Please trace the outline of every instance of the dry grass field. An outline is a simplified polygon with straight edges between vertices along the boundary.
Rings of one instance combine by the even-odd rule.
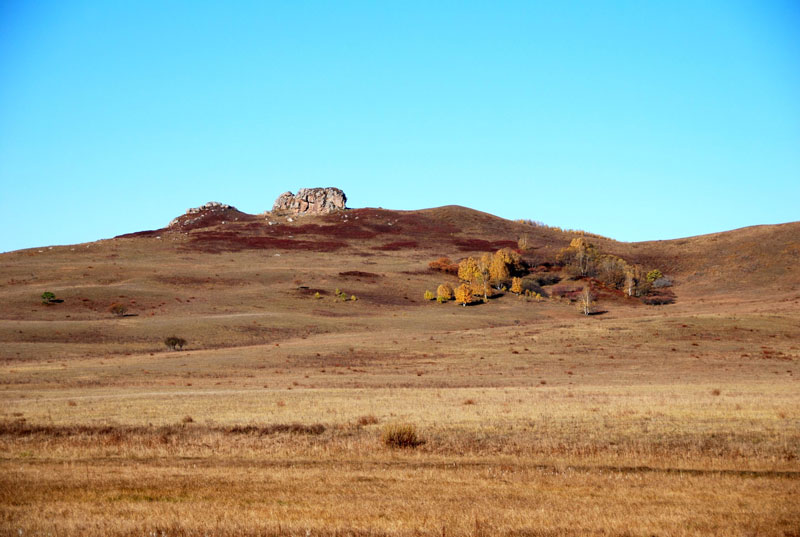
[[[428,262],[443,255],[455,260],[529,239],[531,264],[548,262],[575,234],[512,222],[459,207],[411,212],[360,209],[290,222],[239,213],[180,229],[165,229],[86,244],[19,251],[0,255],[0,535],[175,536],[418,536],[689,536],[693,535],[800,536],[800,224],[759,227],[677,241],[622,243],[592,236],[599,249],[662,271],[674,280],[675,304],[653,307],[610,291],[600,292],[599,315],[583,316],[565,299],[526,300],[509,293],[472,307],[423,300],[423,291],[457,278],[428,269]],[[409,424],[417,440],[399,449],[383,442],[387,430]],[[169,350],[162,341],[172,335],[188,340],[183,350]],[[127,306],[125,317],[108,313],[112,302]],[[52,291],[62,303],[42,304],[42,292]],[[336,301],[335,288],[358,300]],[[581,285],[565,277],[561,285]]]

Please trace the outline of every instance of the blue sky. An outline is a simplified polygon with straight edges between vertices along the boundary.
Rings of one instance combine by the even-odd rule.
[[[268,210],[279,193],[304,187],[337,185],[347,193],[350,206],[412,209],[458,204],[510,218],[528,218],[563,227],[583,229],[627,241],[673,238],[800,218],[800,5],[795,1],[709,2],[385,2],[39,1],[0,1],[0,251],[92,240],[162,226],[188,208],[214,199],[253,213]]]

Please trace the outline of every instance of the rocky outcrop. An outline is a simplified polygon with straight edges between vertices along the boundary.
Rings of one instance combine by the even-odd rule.
[[[243,214],[234,207],[230,205],[212,201],[198,207],[188,209],[185,214],[174,219],[169,223],[169,228],[177,228],[186,230],[198,228],[234,220],[238,220],[239,216]]]
[[[300,189],[297,194],[286,192],[280,195],[276,200],[273,206],[272,212],[278,214],[290,214],[294,215],[315,214],[327,214],[339,210],[344,210],[346,207],[346,196],[343,191],[337,188],[330,187],[326,188],[308,188]]]

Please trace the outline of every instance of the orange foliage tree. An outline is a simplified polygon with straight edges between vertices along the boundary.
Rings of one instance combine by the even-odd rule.
[[[456,301],[464,306],[472,302],[473,298],[473,292],[471,287],[465,283],[463,283],[455,289],[455,295]]]

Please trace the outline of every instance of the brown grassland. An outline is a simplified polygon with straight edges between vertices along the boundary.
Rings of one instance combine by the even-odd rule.
[[[583,316],[565,299],[525,300],[509,293],[472,307],[423,300],[423,292],[458,278],[428,269],[428,262],[444,255],[456,259],[529,240],[525,257],[533,266],[553,259],[575,234],[512,222],[457,206],[410,212],[363,209],[269,225],[264,217],[231,212],[231,218],[79,245],[35,248],[0,255],[0,535],[119,536],[333,536],[581,536],[800,535],[800,223],[766,226],[673,241],[623,243],[592,236],[598,248],[663,272],[674,280],[675,304],[654,307],[601,288],[598,315]],[[387,428],[406,424],[418,440],[405,449],[388,446],[381,439]],[[187,339],[184,349],[168,350],[162,341],[172,335]],[[62,303],[42,304],[42,292],[51,290]],[[127,306],[124,317],[108,313],[112,302]],[[335,300],[335,288],[358,300]],[[565,277],[561,285],[581,286]]]

